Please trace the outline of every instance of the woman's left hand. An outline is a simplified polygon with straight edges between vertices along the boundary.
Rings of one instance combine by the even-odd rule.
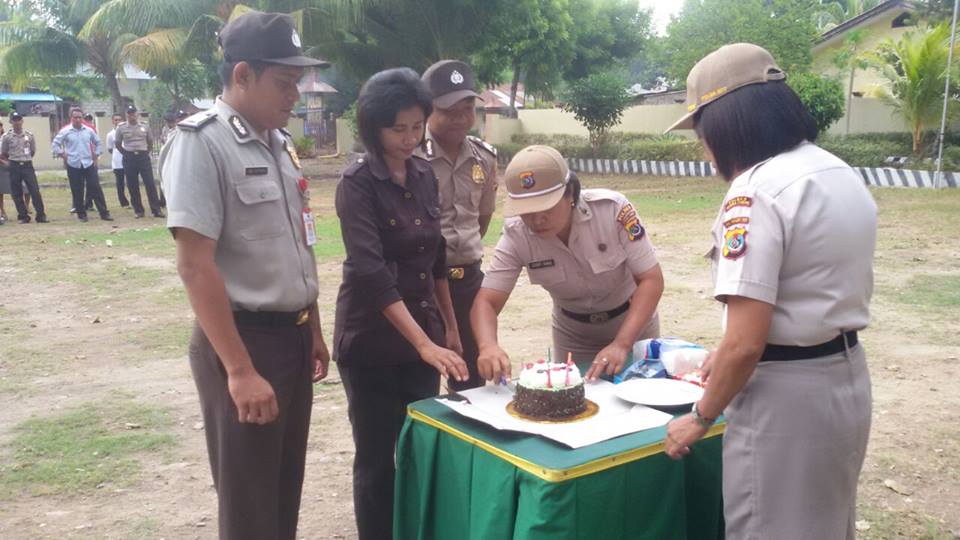
[[[593,381],[598,379],[602,373],[611,376],[617,373],[622,369],[630,348],[611,343],[598,353],[592,363],[586,375],[586,379]]]
[[[455,352],[462,357],[463,353],[463,347],[460,338],[458,328],[447,328],[446,333],[445,340],[447,348]]]
[[[699,440],[706,434],[708,430],[695,420],[691,414],[688,414],[673,420],[667,425],[667,436],[665,442],[665,451],[668,456],[673,459],[678,459],[690,453],[690,446]]]

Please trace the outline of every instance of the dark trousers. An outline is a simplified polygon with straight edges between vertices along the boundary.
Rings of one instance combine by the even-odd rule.
[[[448,384],[451,389],[459,391],[482,386],[486,383],[479,374],[477,366],[478,348],[470,322],[470,312],[475,298],[482,284],[484,275],[480,268],[480,262],[465,267],[462,279],[448,279],[454,311],[458,326],[460,339],[463,347],[463,358],[469,370],[470,378],[466,381],[460,382],[453,379],[448,379]]]
[[[96,177],[96,188],[86,188],[84,200],[84,207],[86,211],[92,210],[95,205],[95,201],[98,194],[103,200],[105,205],[105,194],[104,194],[100,183],[99,170],[97,164],[94,162],[94,173]]]
[[[392,536],[395,463],[395,448],[406,414],[406,406],[411,402],[438,395],[439,373],[426,363],[419,361],[398,365],[337,365],[348,400],[348,412],[356,448],[353,470],[353,490],[356,521],[360,540],[390,540]]]
[[[10,160],[9,172],[11,187],[11,194],[20,220],[30,220],[28,210],[24,199],[23,190],[24,184],[30,196],[38,219],[42,219],[46,217],[44,205],[34,169],[31,161],[21,162]]]
[[[113,171],[115,178],[118,201],[122,208],[130,205],[125,193],[125,184],[124,169],[113,169]]]
[[[272,385],[279,407],[279,416],[275,421],[264,425],[239,423],[237,410],[228,390],[226,373],[216,353],[199,326],[195,325],[189,351],[191,367],[199,395],[204,421],[208,453],[215,487],[218,494],[219,538],[223,540],[295,540],[313,395],[312,376],[312,335],[309,325],[282,327],[266,327],[238,324],[239,333],[258,373]]]
[[[124,174],[131,204],[136,214],[143,216],[144,212],[139,185],[139,178],[142,178],[151,212],[155,215],[159,215],[161,211],[161,205],[153,175],[151,159],[148,152],[144,151],[140,152],[127,151],[123,158]]]
[[[86,217],[87,213],[85,202],[85,191],[89,193],[101,217],[107,217],[109,214],[99,182],[99,177],[97,173],[97,169],[95,165],[84,168],[77,168],[67,165],[67,173],[72,194],[73,204],[77,214],[78,218]]]

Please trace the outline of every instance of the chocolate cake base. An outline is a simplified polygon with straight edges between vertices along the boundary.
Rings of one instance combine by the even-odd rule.
[[[581,384],[577,386],[561,390],[531,389],[518,385],[513,403],[516,411],[526,416],[534,418],[551,419],[568,418],[586,411],[586,406],[584,386]]]

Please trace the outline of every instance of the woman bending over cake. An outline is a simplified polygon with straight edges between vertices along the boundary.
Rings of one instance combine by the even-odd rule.
[[[440,375],[462,381],[468,379],[447,282],[444,238],[441,234],[437,180],[428,162],[411,155],[423,139],[425,120],[432,108],[430,93],[413,70],[402,68],[378,72],[362,86],[358,100],[357,123],[367,153],[344,171],[335,195],[346,253],[336,309],[334,337],[334,353],[348,401],[348,412],[356,448],[353,475],[356,520],[360,539],[391,539],[395,447],[408,403],[438,394]]]
[[[493,380],[511,376],[510,358],[497,342],[497,318],[517,281],[522,268],[526,267],[530,282],[541,285],[553,298],[553,339],[554,359],[565,360],[570,353],[588,380],[596,380],[601,374],[612,375],[621,370],[635,340],[660,336],[656,308],[663,290],[663,277],[651,243],[635,209],[623,194],[605,189],[581,189],[580,183],[559,152],[550,147],[537,145],[524,148],[509,162],[504,178],[508,194],[504,209],[505,220],[502,235],[471,312],[471,320],[479,348],[478,368],[484,379]]]

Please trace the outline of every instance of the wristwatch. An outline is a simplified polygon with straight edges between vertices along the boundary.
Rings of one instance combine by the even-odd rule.
[[[711,418],[705,417],[699,412],[698,407],[698,402],[695,402],[692,407],[691,414],[694,420],[702,427],[706,429],[710,428],[716,421],[716,418]]]

